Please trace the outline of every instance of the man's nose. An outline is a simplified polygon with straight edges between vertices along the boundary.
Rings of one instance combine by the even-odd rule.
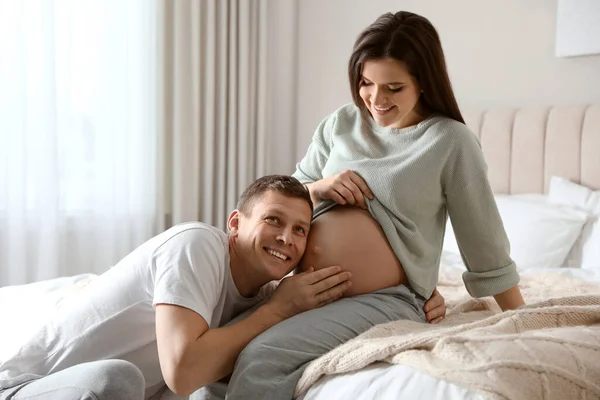
[[[277,241],[283,244],[287,245],[291,245],[292,241],[292,237],[291,230],[289,230],[285,229],[285,230],[280,231],[278,235],[277,236]]]

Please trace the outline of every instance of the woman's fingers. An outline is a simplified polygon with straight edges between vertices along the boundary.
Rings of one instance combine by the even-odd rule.
[[[332,187],[327,191],[327,194],[322,198],[329,200],[331,200],[338,204],[343,205],[345,205],[347,202],[343,195]]]
[[[359,190],[371,200],[373,200],[374,196],[364,179],[357,174],[353,172],[349,175],[350,180],[359,188]]]
[[[445,308],[441,307],[438,307],[426,313],[426,320],[431,323],[433,321],[439,318],[444,318],[445,314]]]
[[[340,182],[336,184],[334,188],[336,192],[340,194],[344,199],[347,204],[355,205],[356,202],[354,196],[351,191],[343,182]]]
[[[446,306],[445,305],[445,300],[444,298],[437,289],[437,286],[432,293],[430,297],[426,302],[424,306],[424,312],[428,312],[442,305]]]
[[[444,309],[445,311],[445,304],[444,299],[439,293],[436,295],[434,294],[426,303],[424,309],[426,313],[431,311],[435,309]]]
[[[444,317],[446,313],[445,302],[444,298],[439,292],[436,287],[433,292],[431,296],[424,306],[424,312],[426,313],[426,317],[427,321],[433,323],[433,321]]]
[[[363,193],[362,193],[360,189],[353,181],[349,180],[345,184],[344,182],[344,186],[348,189],[352,196],[354,200],[352,204],[356,205],[364,209],[366,209],[367,208]]]
[[[317,191],[318,196],[322,199],[327,200],[331,200],[341,205],[356,205],[366,210],[367,206],[364,196],[372,199],[375,197],[364,180],[354,172],[350,170],[346,170],[322,180]]]

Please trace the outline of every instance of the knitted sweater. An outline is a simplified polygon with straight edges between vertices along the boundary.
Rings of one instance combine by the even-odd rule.
[[[444,232],[449,214],[467,271],[463,275],[464,284],[471,296],[478,297],[498,294],[518,284],[519,278],[515,264],[509,255],[509,243],[487,177],[487,167],[477,138],[464,124],[436,113],[417,125],[401,129],[381,128],[370,118],[365,120],[356,106],[350,103],[324,119],[317,129],[305,157],[298,163],[294,176],[304,183],[310,183],[349,169],[355,172],[365,180],[375,197],[371,202],[365,197],[370,213],[379,222],[393,250],[403,266],[412,289],[425,298],[429,298],[437,282]],[[323,201],[315,208],[315,217],[335,206],[332,201]]]

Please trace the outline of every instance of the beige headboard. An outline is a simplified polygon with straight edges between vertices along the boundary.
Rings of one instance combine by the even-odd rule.
[[[480,139],[489,168],[488,175],[494,192],[500,194],[547,193],[550,177],[559,176],[595,189],[600,189],[600,104],[584,107],[555,107],[548,109],[489,110],[481,112],[473,111],[464,111],[464,117],[467,124]]]

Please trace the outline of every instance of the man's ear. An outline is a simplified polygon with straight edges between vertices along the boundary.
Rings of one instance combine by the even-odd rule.
[[[236,209],[231,212],[228,218],[228,222],[227,224],[229,233],[232,235],[237,235],[239,229],[240,221],[241,214],[240,214],[239,210]]]

